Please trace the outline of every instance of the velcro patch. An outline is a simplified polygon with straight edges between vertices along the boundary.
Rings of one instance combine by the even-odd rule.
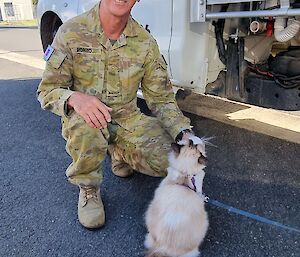
[[[97,48],[89,47],[84,47],[78,46],[80,47],[75,47],[75,49],[73,51],[75,50],[75,53],[78,54],[94,54],[101,53],[101,49]]]
[[[43,59],[46,61],[48,61],[51,56],[53,53],[54,52],[54,48],[50,45],[49,44],[44,54]]]
[[[93,52],[92,48],[77,47],[77,48],[76,52],[79,53],[92,53]]]

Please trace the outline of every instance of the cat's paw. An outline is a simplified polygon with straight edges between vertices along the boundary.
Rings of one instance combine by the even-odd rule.
[[[181,257],[198,257],[200,255],[200,251],[199,253],[198,248],[195,249],[185,254],[180,256]]]
[[[154,242],[153,237],[149,234],[151,233],[147,233],[145,239],[144,244],[145,248],[149,249],[153,247]]]

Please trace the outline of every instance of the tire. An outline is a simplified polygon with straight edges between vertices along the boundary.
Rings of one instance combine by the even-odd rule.
[[[58,30],[62,23],[58,16],[57,16],[53,14],[51,15],[47,15],[43,20],[41,26],[41,37],[43,49],[44,53],[48,46],[49,45],[51,45]]]

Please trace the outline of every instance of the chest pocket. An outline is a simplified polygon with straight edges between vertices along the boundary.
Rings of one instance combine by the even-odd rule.
[[[92,95],[96,95],[98,93],[102,93],[104,77],[104,65],[102,65],[101,56],[101,50],[92,48],[76,48],[74,55],[74,78],[76,86],[80,91],[85,92]]]
[[[109,104],[112,104],[121,103],[124,90],[120,79],[120,68],[121,70],[120,63],[120,58],[118,54],[114,54],[116,55],[112,55],[108,56],[107,60],[106,77],[105,75],[106,81],[106,97]]]
[[[123,97],[125,101],[129,101],[136,97],[136,94],[144,73],[143,64],[143,60],[141,60],[137,58],[122,57],[120,61],[120,78],[122,85],[124,94]]]

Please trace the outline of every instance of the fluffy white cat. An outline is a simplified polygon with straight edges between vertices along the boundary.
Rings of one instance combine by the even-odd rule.
[[[202,185],[205,174],[203,170],[206,165],[205,143],[197,137],[191,136],[189,139],[181,140],[178,144],[172,143],[172,150],[169,155],[169,165],[167,177],[163,179],[161,183],[155,192],[154,198],[151,202],[146,213],[146,224],[148,231],[145,241],[145,246],[148,250],[147,257],[195,257],[199,255],[198,247],[202,242],[206,234],[208,227],[208,217],[204,207],[204,202],[205,198],[202,194]]]

